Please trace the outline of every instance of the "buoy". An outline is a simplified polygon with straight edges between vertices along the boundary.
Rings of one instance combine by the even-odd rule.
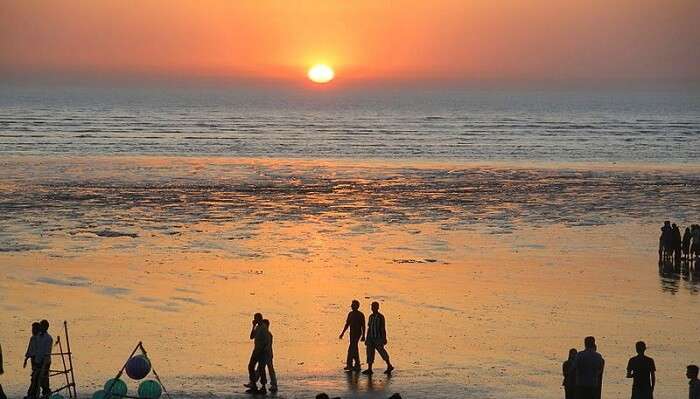
[[[138,390],[138,394],[139,398],[144,399],[159,399],[162,393],[162,389],[159,383],[153,380],[145,380],[139,385]]]
[[[125,382],[120,379],[109,379],[105,384],[104,389],[106,392],[106,396],[114,396],[121,397],[126,396],[127,392],[127,386]],[[111,391],[110,389],[111,386]]]
[[[92,399],[105,399],[106,395],[106,391],[104,390],[99,390],[95,392],[94,392],[92,396]]]
[[[148,358],[143,355],[137,355],[129,359],[126,365],[126,374],[132,379],[136,380],[140,380],[146,377],[150,373],[151,369],[151,364]]]

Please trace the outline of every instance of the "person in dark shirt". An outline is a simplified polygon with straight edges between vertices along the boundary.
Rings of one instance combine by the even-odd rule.
[[[249,377],[249,383],[243,385],[250,389],[245,392],[254,393],[259,393],[264,387],[260,390],[257,386],[257,380],[261,378],[266,378],[260,376],[260,371],[259,364],[264,356],[264,351],[267,345],[268,336],[266,327],[263,323],[263,317],[261,313],[254,313],[250,335],[250,339],[254,341],[254,348],[248,365]],[[262,371],[264,372],[264,367]]]
[[[600,397],[600,391],[602,387],[602,380],[604,368],[604,358],[598,353],[594,337],[590,336],[584,339],[585,349],[577,353],[573,363],[573,368],[576,378],[576,399],[596,399]]]
[[[698,379],[699,369],[697,365],[688,365],[686,375],[689,380],[689,399],[700,399],[700,380]]]
[[[368,368],[362,373],[368,375],[374,374],[372,367],[374,360],[376,350],[387,364],[387,368],[384,374],[391,374],[394,368],[390,361],[388,354],[384,347],[387,343],[386,325],[384,316],[379,311],[379,303],[375,301],[371,305],[372,313],[368,319],[367,331],[365,343],[367,351],[367,358]]]
[[[629,359],[627,370],[627,378],[633,378],[632,394],[631,399],[653,399],[653,393],[655,386],[655,364],[652,358],[645,356],[646,346],[644,342],[640,341],[636,343],[636,351],[638,355]]]
[[[3,361],[2,348],[0,344],[0,375],[4,374]],[[6,396],[3,390],[2,385],[1,383],[0,386],[0,398],[6,398]]]
[[[565,399],[574,399],[576,382],[576,377],[573,368],[573,362],[577,353],[576,349],[572,348],[569,352],[569,356],[567,360],[563,362],[562,366],[563,380],[562,385],[565,391]]]
[[[348,314],[344,328],[339,337],[342,340],[345,333],[349,328],[350,332],[350,337],[345,370],[348,371],[359,371],[361,368],[358,345],[359,341],[365,341],[365,317],[363,313],[359,311],[360,304],[358,300],[353,300],[351,306],[351,310]]]

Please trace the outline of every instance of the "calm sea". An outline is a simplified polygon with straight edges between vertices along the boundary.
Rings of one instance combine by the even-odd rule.
[[[696,164],[700,158],[700,147],[693,144],[700,133],[700,93],[673,91],[552,90],[536,91],[446,89],[362,91],[358,90],[277,90],[222,88],[213,89],[54,87],[48,88],[5,86],[0,92],[0,154],[108,154],[298,158],[415,159],[457,161],[627,162]]]

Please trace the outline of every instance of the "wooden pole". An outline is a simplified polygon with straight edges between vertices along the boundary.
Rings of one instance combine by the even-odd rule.
[[[60,353],[63,366],[63,373],[65,377],[66,383],[66,387],[68,387],[69,398],[70,396],[72,399],[72,392],[70,388],[70,382],[68,374],[68,369],[65,357],[65,354],[63,350],[61,341],[59,337],[61,336],[57,337],[57,342],[59,347],[59,351]]]
[[[68,358],[70,369],[71,379],[70,383],[72,387],[72,394],[69,387],[69,391],[71,398],[77,399],[77,393],[75,380],[74,373],[72,358],[72,354],[68,332],[67,321],[64,321],[64,328],[68,354]]]

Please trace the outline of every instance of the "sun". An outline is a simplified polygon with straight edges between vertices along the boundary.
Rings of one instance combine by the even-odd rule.
[[[307,75],[310,80],[316,83],[322,84],[330,82],[334,78],[335,74],[332,68],[327,65],[323,64],[316,64],[309,69]]]

